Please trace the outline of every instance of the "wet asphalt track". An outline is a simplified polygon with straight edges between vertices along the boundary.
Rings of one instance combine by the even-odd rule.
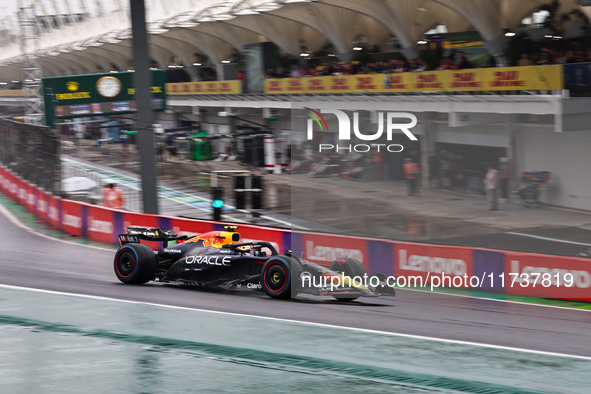
[[[591,357],[591,347],[583,345],[591,343],[591,312],[503,302],[399,289],[396,298],[362,299],[358,302],[348,303],[338,302],[329,297],[298,296],[295,300],[285,301],[272,300],[261,292],[245,290],[239,291],[218,291],[189,288],[183,286],[152,283],[141,286],[124,285],[116,279],[112,267],[113,251],[98,249],[82,245],[67,243],[37,235],[15,226],[0,211],[0,280],[1,284],[162,304],[296,320],[456,340]]]

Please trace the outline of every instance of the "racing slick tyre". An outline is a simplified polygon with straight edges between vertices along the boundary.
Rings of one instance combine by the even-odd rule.
[[[120,247],[116,253],[114,261],[114,268],[116,276],[121,282],[129,284],[143,284],[154,278],[157,268],[157,258],[152,249],[147,245],[136,243],[130,243]]]
[[[294,258],[286,256],[277,256],[268,260],[264,265],[261,272],[261,285],[266,294],[272,298],[283,299],[289,299],[292,295],[292,291],[293,277],[299,278],[301,270],[301,264]],[[297,283],[293,287],[294,293],[293,295],[297,294]]]
[[[362,278],[368,273],[362,263],[355,259],[348,257],[343,256],[334,260],[328,268],[337,272],[342,273],[350,278],[353,278],[357,276]],[[352,301],[360,297],[355,297],[339,295],[334,295],[333,297],[338,300],[345,301]]]

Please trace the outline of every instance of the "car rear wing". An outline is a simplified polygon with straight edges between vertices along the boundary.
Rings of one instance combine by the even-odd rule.
[[[153,241],[162,241],[164,249],[168,246],[168,242],[179,240],[183,241],[191,238],[186,235],[179,236],[172,229],[164,230],[158,227],[157,228],[139,227],[125,227],[126,234],[119,234],[119,238],[120,246],[129,243],[140,243],[140,240]]]

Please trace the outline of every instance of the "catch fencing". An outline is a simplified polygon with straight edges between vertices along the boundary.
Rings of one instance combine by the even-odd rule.
[[[0,119],[0,162],[7,168],[22,178],[44,190],[51,193],[58,192],[61,176],[60,138],[58,134],[48,127],[25,124],[5,119]]]

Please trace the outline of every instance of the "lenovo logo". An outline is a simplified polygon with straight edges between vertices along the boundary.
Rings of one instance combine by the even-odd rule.
[[[411,255],[407,257],[407,250],[401,249],[400,248],[398,256],[398,264],[400,269],[414,271],[451,274],[461,276],[467,273],[467,265],[465,261],[460,259],[456,259],[436,257],[415,255]]]
[[[572,287],[585,288],[589,288],[591,285],[591,274],[585,270],[575,270],[530,266],[526,265],[521,268],[519,260],[511,260],[511,269],[510,274],[517,274],[515,281],[517,283],[528,283],[533,284],[537,278],[537,286],[540,286],[541,278],[543,274],[550,274],[550,281],[552,286],[563,287],[569,287],[571,276],[572,274]]]
[[[306,241],[306,258],[310,260],[323,261],[327,262],[331,262],[338,258],[338,257],[345,256],[355,259],[362,263],[364,259],[363,253],[357,249],[348,249],[344,248],[315,245],[313,241]]]

